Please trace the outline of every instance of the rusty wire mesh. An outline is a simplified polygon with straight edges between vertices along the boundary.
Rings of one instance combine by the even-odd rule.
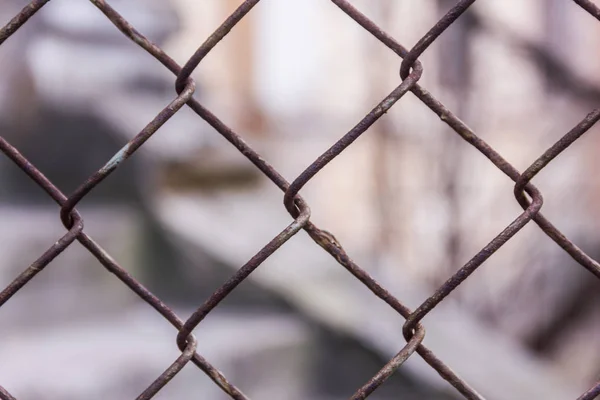
[[[209,37],[182,67],[131,25],[103,0],[90,0],[122,33],[153,56],[177,77],[175,87],[177,95],[149,124],[73,193],[67,197],[16,149],[0,136],[0,149],[49,195],[60,205],[60,219],[68,231],[52,246],[0,293],[0,307],[76,240],[80,242],[99,262],[166,319],[178,330],[176,342],[182,354],[158,378],[139,395],[138,399],[150,399],[191,361],[233,399],[248,399],[246,395],[197,352],[193,331],[213,309],[272,254],[302,229],[347,270],[406,320],[403,329],[406,345],[374,376],[354,393],[350,399],[366,399],[410,357],[416,353],[467,399],[484,399],[424,345],[425,329],[419,322],[502,246],[532,220],[558,245],[583,267],[600,279],[600,265],[569,240],[540,213],[543,202],[541,192],[529,182],[557,156],[593,126],[600,118],[600,109],[593,111],[521,173],[508,162],[431,94],[418,84],[424,68],[417,58],[477,0],[461,0],[422,37],[412,49],[408,50],[345,0],[330,0],[341,10],[401,58],[399,85],[354,127],[318,158],[290,184],[236,133],[194,98],[195,82],[189,77],[204,58],[260,0],[246,0]],[[491,161],[494,165],[515,182],[514,195],[524,211],[414,311],[409,309],[354,262],[333,235],[315,226],[310,220],[310,209],[298,193],[320,170],[349,146],[409,91],[468,143]],[[185,321],[111,258],[84,230],[84,219],[75,208],[77,204],[146,142],[169,119],[186,105],[224,137],[284,192],[284,205],[294,220],[246,263]],[[33,0],[0,31],[1,45],[50,0]],[[589,0],[572,0],[594,17],[600,21],[600,8]],[[600,381],[577,399],[590,400],[600,395]],[[8,400],[16,399],[0,385],[0,398]]]

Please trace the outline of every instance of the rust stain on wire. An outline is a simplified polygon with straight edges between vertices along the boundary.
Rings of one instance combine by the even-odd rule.
[[[301,230],[374,294],[398,313],[405,321],[403,332],[406,344],[383,368],[349,398],[355,400],[368,398],[409,358],[417,354],[465,398],[478,400],[485,399],[422,343],[425,337],[423,318],[480,267],[501,247],[532,220],[577,262],[600,279],[600,264],[581,250],[540,213],[543,203],[542,194],[530,181],[556,157],[590,129],[600,118],[600,110],[594,110],[550,148],[522,173],[508,162],[453,113],[418,83],[424,68],[418,59],[476,0],[461,0],[446,14],[409,50],[403,46],[346,0],[331,0],[339,9],[401,58],[399,62],[400,79],[397,87],[353,128],[338,140],[290,183],[240,136],[194,98],[195,83],[190,77],[204,58],[261,0],[246,0],[211,34],[182,67],[135,28],[104,0],[90,0],[124,35],[146,51],[174,74],[174,99],[133,139],[67,197],[15,148],[0,135],[0,150],[61,207],[58,216],[67,230],[63,236],[0,292],[0,307],[5,306],[13,296],[75,241],[81,243],[100,263],[168,321],[178,331],[174,337],[181,354],[159,377],[146,388],[140,388],[141,393],[138,399],[151,399],[191,361],[231,398],[241,400],[249,399],[219,371],[196,351],[197,344],[193,332],[210,312],[269,257]],[[310,220],[310,207],[298,193],[321,169],[338,156],[382,117],[409,92],[416,97],[467,143],[487,158],[500,170],[515,182],[514,195],[524,211],[418,307],[413,312],[352,260],[334,235],[314,225]],[[205,301],[186,321],[182,320],[165,304],[122,267],[84,231],[84,219],[75,208],[80,201],[132,155],[174,115],[186,105],[227,140],[283,192],[283,203],[293,220]],[[0,30],[0,46],[35,15],[49,0],[34,0],[28,4]],[[599,21],[600,9],[590,0],[572,0]],[[600,381],[577,399],[591,400],[600,395]],[[0,399],[9,400],[17,399],[0,385]]]

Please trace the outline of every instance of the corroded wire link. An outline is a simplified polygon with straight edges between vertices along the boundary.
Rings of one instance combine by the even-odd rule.
[[[464,13],[477,0],[462,0],[438,21],[425,36],[423,36],[404,58],[401,64],[400,73],[401,78],[404,79],[409,75],[409,70],[414,64],[417,59],[440,35]]]
[[[577,262],[600,279],[600,265],[580,249],[548,221],[540,212],[543,202],[542,194],[529,182],[557,156],[590,129],[600,118],[600,110],[594,110],[539,158],[522,174],[417,82],[424,71],[418,57],[478,0],[460,0],[409,51],[346,0],[331,0],[337,7],[401,58],[399,86],[386,97],[352,129],[338,140],[290,183],[236,133],[193,97],[195,86],[191,76],[204,58],[261,0],[246,0],[215,30],[182,67],[135,28],[104,0],[90,0],[123,34],[150,54],[174,74],[176,98],[155,117],[147,126],[79,187],[71,196],[67,197],[17,150],[0,135],[0,150],[51,197],[60,207],[59,216],[67,232],[53,245],[0,292],[0,308],[76,240],[80,243],[110,272],[165,318],[177,331],[177,345],[182,355],[145,389],[137,399],[151,399],[191,361],[206,374],[231,398],[241,400],[249,399],[219,371],[196,351],[197,343],[192,333],[209,313],[269,257],[302,229],[345,269],[406,320],[403,329],[405,345],[381,370],[351,396],[352,400],[365,399],[375,392],[405,361],[416,353],[467,399],[481,400],[485,399],[459,377],[430,350],[423,345],[425,330],[421,320],[521,229],[532,220]],[[466,142],[490,160],[494,165],[515,182],[514,196],[525,211],[452,276],[414,311],[410,310],[364,270],[354,262],[334,235],[314,225],[310,220],[310,208],[298,193],[323,168],[362,135],[408,92],[413,94]],[[75,208],[80,201],[131,156],[174,115],[185,105],[189,107],[229,142],[279,188],[284,192],[284,206],[293,218],[292,222],[220,287],[184,322],[172,310],[124,269],[84,231],[84,220]],[[50,0],[33,0],[0,30],[1,45]],[[600,9],[591,0],[572,0],[599,21]],[[591,400],[600,395],[600,382],[580,396],[577,400]],[[17,400],[5,387],[0,386],[0,400]]]

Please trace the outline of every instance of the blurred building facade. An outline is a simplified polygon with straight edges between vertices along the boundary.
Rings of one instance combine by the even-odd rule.
[[[301,191],[311,206],[315,223],[334,233],[351,255],[366,262],[362,266],[391,288],[403,281],[426,289],[416,297],[428,295],[522,212],[512,194],[513,183],[409,93],[387,114]],[[198,83],[198,98],[244,138],[291,181],[400,83],[398,58],[327,0],[263,0],[207,57],[193,74]],[[66,0],[55,0],[0,49],[2,124],[9,127],[6,138],[33,158],[68,193],[145,125],[174,95],[172,74],[116,31],[90,4]],[[421,57],[425,71],[420,82],[521,172],[590,111],[600,98],[599,58],[592,56],[600,25],[570,1],[491,0],[477,3]],[[586,386],[598,376],[598,330],[598,285],[537,228],[530,224],[487,262],[450,298],[463,312],[517,342],[526,352],[536,354],[578,385]],[[112,199],[140,211],[142,221],[153,216],[155,199],[171,192],[158,183],[166,168],[167,183],[189,173],[184,192],[215,193],[209,177],[233,166],[236,172],[216,178],[232,180],[218,196],[252,198],[257,208],[233,200],[229,203],[250,213],[260,213],[263,207],[281,207],[282,195],[247,170],[254,168],[192,112],[183,109],[136,155],[137,165],[107,180],[106,198],[95,195],[101,205]],[[591,171],[597,167],[595,128],[533,180],[545,196],[544,215],[592,256],[600,253],[598,231],[600,188]],[[241,2],[237,0],[175,0],[146,2],[115,1],[110,4],[182,64]],[[456,1],[357,0],[352,3],[409,49]],[[212,256],[193,254],[177,260],[201,286],[188,289],[196,302],[228,275]],[[64,143],[73,143],[71,150],[56,147],[51,159],[47,147],[36,146],[41,139],[56,142],[44,135],[44,125],[61,134]],[[92,157],[77,155],[88,139],[73,141],[84,128],[89,135],[106,137]],[[142,274],[146,260],[116,246],[116,250]],[[122,236],[145,230],[138,220],[127,221],[113,214],[124,226]],[[3,195],[18,203],[32,196],[29,190],[15,200],[16,185],[4,186]],[[2,4],[1,16],[13,15],[21,4],[17,1]],[[314,341],[301,327],[292,347]],[[84,164],[73,176],[63,174],[69,163]],[[173,259],[151,257],[159,270]],[[61,115],[62,110],[76,110],[81,119]],[[251,189],[239,184],[239,176],[252,182]],[[18,170],[1,179],[13,183]],[[110,237],[111,227],[98,234]],[[199,244],[211,250],[209,240]],[[38,136],[34,141],[23,132]]]

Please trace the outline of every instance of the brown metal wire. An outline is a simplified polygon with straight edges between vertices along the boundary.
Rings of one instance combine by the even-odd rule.
[[[90,0],[122,33],[153,56],[176,76],[175,87],[176,97],[133,139],[68,197],[55,186],[13,146],[0,136],[0,150],[45,191],[60,207],[60,218],[67,231],[63,236],[0,293],[0,307],[76,240],[81,243],[105,267],[174,326],[178,332],[176,342],[182,353],[137,399],[150,399],[176,375],[190,361],[203,371],[232,399],[249,399],[197,351],[193,331],[211,311],[272,254],[302,229],[342,266],[405,319],[403,330],[406,344],[376,375],[353,394],[350,399],[366,399],[408,359],[416,353],[467,399],[485,399],[422,344],[426,331],[419,322],[512,237],[532,220],[576,261],[600,279],[600,265],[569,240],[540,213],[543,202],[541,192],[529,182],[559,154],[565,150],[600,119],[600,110],[594,110],[522,173],[515,168],[418,83],[423,71],[419,56],[477,0],[461,0],[409,50],[404,47],[346,0],[330,0],[341,10],[401,58],[399,85],[352,129],[338,140],[290,184],[236,133],[194,98],[195,83],[190,76],[203,59],[260,0],[245,0],[198,49],[182,68],[162,50],[134,28],[104,0]],[[515,182],[514,195],[524,211],[486,246],[453,275],[414,311],[410,310],[353,261],[332,234],[319,228],[310,221],[310,209],[298,193],[320,170],[348,147],[408,92],[414,95],[469,144],[490,160],[494,165]],[[227,140],[277,186],[284,192],[283,203],[294,220],[267,244],[212,295],[184,322],[166,305],[142,285],[105,252],[84,230],[84,219],[75,208],[78,203],[134,153],[185,104]],[[0,45],[12,35],[50,0],[33,0],[6,25],[0,29]],[[589,0],[572,0],[591,15],[600,21],[600,9]],[[600,382],[577,399],[590,400],[600,395]],[[16,399],[7,390],[0,386],[0,400]]]

